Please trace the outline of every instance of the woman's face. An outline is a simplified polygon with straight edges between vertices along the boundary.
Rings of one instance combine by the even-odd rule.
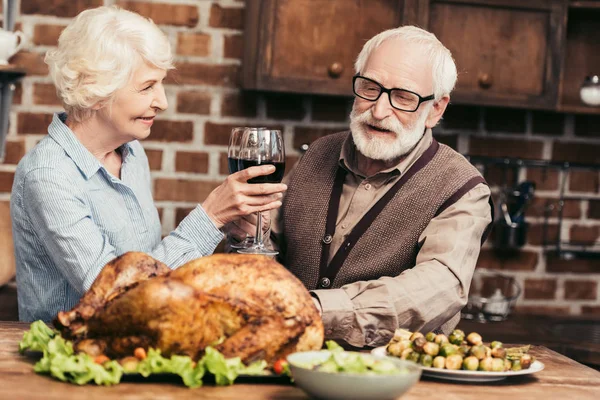
[[[157,68],[144,63],[136,69],[130,82],[124,87],[118,90],[111,105],[102,108],[98,114],[103,123],[115,134],[115,139],[126,142],[133,140],[142,140],[149,136],[152,125],[157,114],[167,109],[168,105],[163,84],[166,74],[166,70]]]

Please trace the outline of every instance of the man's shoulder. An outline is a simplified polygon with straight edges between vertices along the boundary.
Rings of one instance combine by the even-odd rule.
[[[452,161],[452,164],[447,164],[445,170],[449,173],[455,173],[458,169],[466,172],[475,173],[481,175],[477,168],[463,155],[449,146],[439,143],[439,148],[438,153],[443,159]]]

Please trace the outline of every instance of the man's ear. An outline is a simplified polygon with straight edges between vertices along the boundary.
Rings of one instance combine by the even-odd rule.
[[[435,127],[441,118],[449,102],[450,96],[446,95],[436,102],[434,104],[430,111],[425,123],[426,128],[431,128]]]

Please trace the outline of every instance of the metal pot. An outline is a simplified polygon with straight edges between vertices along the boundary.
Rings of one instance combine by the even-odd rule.
[[[494,228],[494,244],[496,248],[505,249],[515,249],[523,246],[526,242],[527,233],[529,224],[525,220],[525,212],[527,207],[533,196],[535,185],[533,182],[525,181],[509,191],[505,191],[500,199],[500,208],[501,218],[498,218]]]

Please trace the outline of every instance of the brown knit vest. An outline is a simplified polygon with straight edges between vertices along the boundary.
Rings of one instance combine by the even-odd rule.
[[[402,271],[414,267],[418,250],[418,238],[431,220],[476,185],[485,182],[476,168],[457,152],[434,140],[431,147],[404,175],[415,172],[401,187],[370,226],[353,246],[339,270],[331,276],[331,288],[337,288],[352,282],[374,280],[384,276],[397,277]],[[320,139],[312,144],[297,167],[288,189],[283,206],[283,229],[285,240],[281,245],[285,258],[282,263],[300,279],[309,290],[317,289],[320,275],[319,267],[329,201],[335,179],[341,147],[350,132],[341,132]]]

